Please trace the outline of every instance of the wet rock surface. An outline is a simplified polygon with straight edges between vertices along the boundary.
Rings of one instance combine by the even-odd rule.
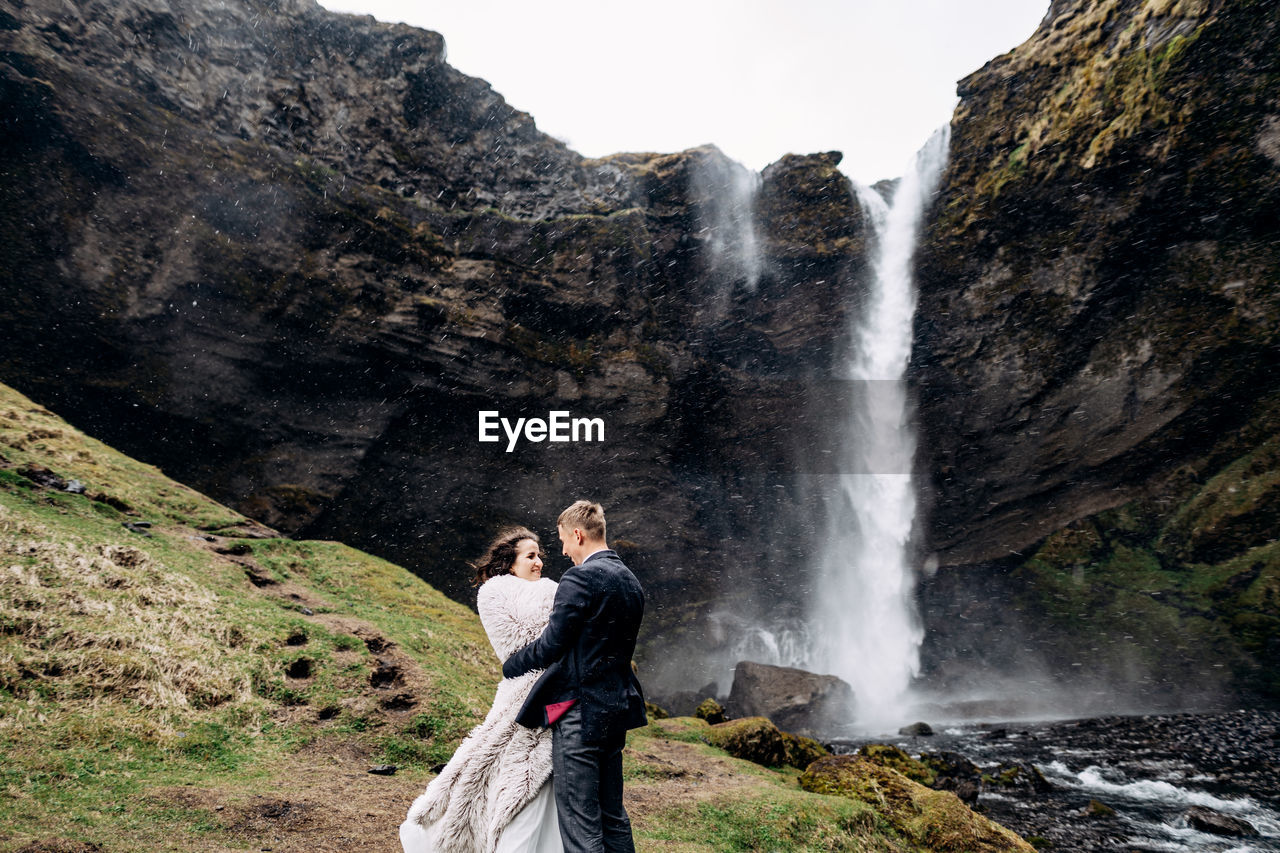
[[[1193,806],[1183,813],[1188,825],[1197,830],[1209,833],[1233,837],[1257,837],[1259,833],[1248,821],[1232,817],[1202,806]]]
[[[1280,83],[1280,19],[1248,0],[1209,3],[1063,0],[1054,4],[1030,40],[960,81],[948,165],[917,254],[918,309],[911,372],[919,391],[928,518],[927,545],[942,567],[928,605],[926,661],[940,678],[948,661],[985,654],[987,668],[1012,672],[1028,647],[1041,656],[1035,665],[1062,678],[1084,665],[1111,691],[1135,696],[1132,707],[1187,707],[1187,700],[1151,703],[1153,691],[1234,694],[1251,707],[1280,700],[1273,673],[1280,613],[1270,595],[1280,569],[1271,552],[1277,502],[1264,482],[1274,476],[1280,376],[1265,366],[1280,358],[1277,244],[1276,86]],[[1231,576],[1255,591],[1214,602],[1178,580],[1180,572]],[[1134,583],[1138,569],[1171,573],[1156,583]]]
[[[930,745],[945,746],[948,760],[941,763],[936,755],[921,754],[922,762],[938,771],[939,779],[963,778],[966,762],[972,762],[982,778],[977,810],[1028,839],[1055,850],[1207,853],[1237,849],[1240,842],[1223,834],[1228,828],[1244,834],[1252,827],[1259,835],[1246,838],[1250,851],[1280,851],[1280,755],[1273,739],[1280,728],[1280,711],[1240,711],[1225,713],[1106,717],[1042,724],[1000,724],[1006,733],[998,739],[986,736],[995,727],[971,725],[942,727]],[[1011,769],[1032,770],[1049,784],[1011,784]],[[853,752],[865,746],[857,740],[834,743],[838,753]],[[903,740],[898,746],[910,752],[912,743]]]
[[[647,675],[695,646],[679,629],[705,636],[689,612],[739,589],[785,600],[792,586],[773,565],[797,565],[799,548],[778,548],[765,520],[788,518],[798,500],[784,477],[798,450],[827,436],[825,378],[843,341],[866,250],[862,214],[834,153],[789,156],[755,176],[711,146],[673,154],[624,154],[592,161],[565,147],[487,85],[448,66],[441,34],[328,11],[307,0],[81,3],[34,0],[16,5],[0,30],[0,112],[9,130],[0,143],[0,292],[23,296],[0,301],[0,375],[98,437],[288,535],[338,539],[409,567],[461,602],[474,600],[458,562],[480,552],[498,524],[516,521],[549,531],[560,508],[586,494],[608,507],[611,537],[650,594],[645,631],[672,636],[672,648],[653,653]],[[476,439],[478,410],[527,419],[562,410],[606,424],[600,442],[483,444]],[[85,346],[47,346],[48,317],[58,316],[58,333]],[[757,182],[760,203],[752,232],[750,195]],[[806,421],[806,397],[821,410]]]
[[[800,733],[811,734],[850,714],[854,700],[852,689],[847,683],[834,676],[811,673],[800,669],[744,661],[737,664],[731,689],[723,711],[731,718],[758,716],[767,717],[784,730]]]

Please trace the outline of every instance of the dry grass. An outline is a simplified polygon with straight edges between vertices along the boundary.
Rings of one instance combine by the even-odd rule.
[[[215,595],[182,574],[167,569],[144,551],[127,545],[84,541],[17,514],[13,509],[0,504],[0,628],[10,639],[0,660],[0,685],[18,697],[36,692],[58,700],[91,700],[107,696],[127,699],[139,707],[163,713],[178,709],[215,707],[228,702],[246,702],[252,698],[252,670],[246,659],[226,660],[226,651],[251,642],[244,629],[219,612]]]
[[[1117,144],[1133,138],[1142,131],[1176,126],[1185,122],[1192,106],[1166,98],[1165,78],[1210,18],[1207,0],[1148,0],[1122,22],[1121,0],[1100,0],[1059,17],[1052,28],[1038,32],[1034,38],[1002,59],[999,77],[1033,80],[1049,75],[1055,82],[1053,90],[1043,90],[1034,109],[1018,109],[976,189],[983,195],[996,195],[1004,184],[1021,176],[1038,157],[1051,156],[1055,162],[1034,164],[1038,174],[1053,173],[1069,155],[1084,169],[1094,168]],[[1166,152],[1171,136],[1157,134],[1148,153],[1157,157]],[[952,122],[957,125],[969,118],[970,106],[962,102]],[[998,102],[1005,97],[997,91],[993,95]]]
[[[101,508],[115,507],[127,518],[162,518],[205,530],[256,526],[249,519],[189,488],[167,478],[156,468],[139,462],[89,437],[7,386],[0,385],[0,452],[16,469],[21,463],[42,465],[68,480],[74,478],[82,481],[87,495],[98,497]]]

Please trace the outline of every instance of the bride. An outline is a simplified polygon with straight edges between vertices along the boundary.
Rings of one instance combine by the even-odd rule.
[[[551,729],[526,729],[514,719],[541,672],[537,671],[499,682],[492,708],[484,720],[464,739],[444,769],[413,803],[399,833],[405,853],[563,853],[552,784]],[[477,606],[483,626],[500,661],[537,639],[547,625],[557,585],[554,581],[542,578],[541,548],[537,536],[524,527],[502,531],[474,567],[479,588]]]

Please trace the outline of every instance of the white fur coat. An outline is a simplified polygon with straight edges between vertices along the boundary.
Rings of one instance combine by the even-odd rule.
[[[537,671],[499,682],[493,705],[484,721],[468,734],[443,770],[412,805],[407,818],[428,828],[439,850],[461,853],[492,853],[505,826],[536,794],[552,773],[551,729],[528,730],[514,720],[541,671]],[[526,581],[509,574],[491,578],[480,587],[477,606],[481,620],[499,660],[505,659],[540,636],[548,621],[557,585],[553,580]]]

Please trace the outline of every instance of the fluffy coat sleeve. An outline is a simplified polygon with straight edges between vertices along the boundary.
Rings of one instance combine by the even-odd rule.
[[[503,661],[516,651],[528,645],[539,637],[547,624],[557,592],[557,584],[549,578],[531,582],[509,575],[493,577],[480,587],[477,599],[477,610],[492,646],[499,660]]]

